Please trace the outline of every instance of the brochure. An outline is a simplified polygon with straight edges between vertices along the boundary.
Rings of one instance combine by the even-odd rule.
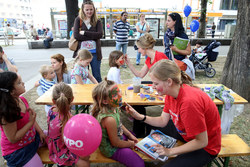
[[[146,137],[139,142],[135,145],[135,149],[147,155],[151,158],[155,160],[156,159],[158,159],[162,161],[165,161],[169,158],[166,156],[159,156],[158,153],[155,152],[155,148],[151,145],[160,144],[167,148],[171,148],[175,145],[176,141],[174,138],[166,135],[160,131],[158,130],[154,130],[156,131],[152,131],[151,134]]]
[[[173,45],[177,47],[177,48],[181,50],[185,50],[190,40],[188,39],[181,38],[179,37],[175,37],[174,40]],[[174,56],[175,55],[177,55],[179,54],[173,51]]]

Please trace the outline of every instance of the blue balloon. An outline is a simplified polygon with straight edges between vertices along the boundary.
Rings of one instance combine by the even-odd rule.
[[[199,22],[197,20],[193,20],[190,25],[190,28],[192,32],[194,32],[198,30],[199,28]]]
[[[188,5],[187,4],[184,8],[184,14],[187,18],[189,16],[192,10],[192,8]]]

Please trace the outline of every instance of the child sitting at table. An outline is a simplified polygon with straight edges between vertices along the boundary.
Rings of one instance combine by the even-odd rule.
[[[71,74],[71,84],[86,84],[88,80],[88,78],[95,84],[99,83],[97,81],[89,71],[88,69],[88,65],[89,65],[93,58],[92,54],[87,50],[85,49],[81,49],[80,51],[79,49],[77,56],[75,60],[75,64]]]
[[[119,107],[122,103],[122,98],[120,90],[116,84],[112,81],[108,80],[106,78],[94,88],[92,93],[93,101],[94,101],[93,106],[92,112],[93,116],[97,118],[100,123],[102,130],[102,140],[99,148],[102,154],[105,156],[115,160],[127,166],[134,167],[144,167],[144,161],[132,149],[138,141],[138,139],[123,126],[120,120],[120,111]]]
[[[120,76],[120,71],[119,67],[124,64],[125,61],[124,58],[123,52],[116,50],[114,51],[112,51],[109,56],[109,64],[110,68],[107,75],[107,79],[116,82],[116,84],[122,84],[122,82]]]
[[[36,113],[30,108],[28,103],[26,99],[22,95],[25,91],[24,83],[21,78],[17,73],[11,72],[0,72],[0,119],[1,141],[1,149],[3,158],[7,161],[7,165],[10,167],[43,167],[43,165],[37,151],[40,141],[44,143],[46,136],[42,130],[39,126],[36,121]]]
[[[70,105],[74,98],[73,95],[72,88],[68,85],[62,82],[58,83],[58,85],[57,83],[53,89],[52,96],[53,105],[54,104],[50,110],[47,118],[48,130],[48,139],[49,157],[51,160],[61,166],[61,165],[70,166],[75,165],[78,167],[85,167],[90,166],[89,161],[89,156],[85,157],[80,157],[71,152],[66,146],[63,140],[63,131],[64,127],[67,122],[72,116],[70,112]]]
[[[55,79],[55,73],[52,67],[53,66],[46,65],[42,65],[40,69],[40,74],[41,72],[42,77],[39,81],[35,83],[36,88],[37,87],[41,85],[42,91],[44,93],[51,87],[55,84],[54,77]]]
[[[52,66],[46,65],[42,65],[40,69],[40,74],[41,72],[42,78],[40,80],[35,83],[35,85],[36,87],[41,86],[42,93],[44,93],[53,86],[56,82],[54,81],[55,75],[55,73]],[[45,105],[45,110],[47,116],[49,110],[51,106],[52,105]]]

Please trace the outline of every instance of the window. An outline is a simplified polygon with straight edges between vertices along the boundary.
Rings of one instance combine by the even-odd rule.
[[[221,9],[224,10],[237,10],[238,8],[238,0],[222,0],[221,3]]]

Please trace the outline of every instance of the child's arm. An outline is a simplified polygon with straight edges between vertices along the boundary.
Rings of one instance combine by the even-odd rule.
[[[88,77],[91,81],[92,83],[97,84],[98,84],[97,80],[94,78],[92,74],[90,74],[89,70],[88,73]]]
[[[112,146],[120,148],[124,148],[129,147],[133,148],[135,144],[134,141],[126,141],[120,140],[119,136],[118,138],[116,121],[113,117],[107,117],[103,119],[102,122],[101,121],[103,127],[107,129],[108,135]]]
[[[6,124],[2,126],[5,134],[9,141],[14,144],[15,143],[22,139],[27,132],[32,126],[35,122],[36,116],[36,114],[32,109],[29,113],[29,122],[21,128],[22,129],[17,130],[17,123],[15,122],[10,123],[6,122],[3,122]]]
[[[35,87],[41,86],[40,85],[39,80],[35,82]]]
[[[41,142],[44,143],[46,138],[46,136],[41,128],[36,121],[35,121],[34,125],[36,130],[39,134]],[[29,108],[28,108],[29,112],[33,109]]]
[[[124,126],[122,124],[122,128],[124,133],[128,138],[136,143],[138,143],[138,139]]]
[[[80,75],[75,75],[75,77],[77,84],[84,84]]]

